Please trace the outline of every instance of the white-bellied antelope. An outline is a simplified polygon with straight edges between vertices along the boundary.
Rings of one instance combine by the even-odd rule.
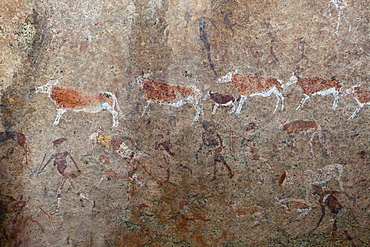
[[[281,109],[284,110],[284,96],[279,92],[282,88],[282,83],[278,79],[272,78],[255,77],[251,76],[245,76],[239,75],[237,71],[233,72],[230,72],[226,75],[218,79],[216,83],[231,83],[233,87],[237,90],[240,96],[240,102],[236,111],[235,112],[236,114],[240,114],[243,105],[245,101],[248,97],[260,96],[264,97],[268,97],[273,94],[275,94],[277,98],[276,106],[274,112],[278,109],[278,105],[280,101],[282,105]]]
[[[355,85],[357,86],[353,86],[350,90],[356,100],[356,101],[358,105],[357,109],[356,109],[348,120],[350,120],[352,119],[359,113],[363,106],[368,105],[370,105],[370,90],[363,88],[359,87],[359,85]]]
[[[335,79],[325,79],[317,77],[307,78],[301,78],[296,76],[292,76],[288,82],[283,86],[286,87],[295,84],[300,87],[303,91],[303,98],[300,104],[296,109],[297,110],[302,109],[305,103],[311,96],[320,95],[325,96],[331,94],[334,96],[334,102],[332,108],[334,111],[337,106],[339,98],[339,94],[342,88],[342,83]]]
[[[149,116],[150,105],[156,103],[162,105],[167,105],[176,107],[180,107],[187,103],[191,104],[196,110],[194,122],[198,121],[201,112],[200,101],[202,97],[202,94],[199,88],[194,87],[190,87],[175,85],[160,81],[146,78],[140,76],[137,80],[141,85],[142,90],[144,93],[144,97],[147,103],[142,114],[143,117],[147,110]]]
[[[57,111],[57,115],[55,120],[53,124],[54,126],[58,125],[61,117],[67,110],[71,110],[77,112],[83,111],[84,112],[95,113],[99,112],[103,110],[108,110],[112,114],[113,120],[113,127],[117,127],[119,122],[118,121],[118,113],[115,109],[119,110],[119,108],[116,96],[112,93],[108,92],[92,95],[74,89],[58,86],[58,80],[50,81],[42,87],[37,87],[33,90],[40,93],[47,93],[56,106]]]

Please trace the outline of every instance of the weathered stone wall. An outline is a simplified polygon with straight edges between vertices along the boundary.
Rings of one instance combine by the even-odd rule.
[[[1,144],[0,193],[1,246],[321,246],[369,246],[369,110],[366,104],[353,120],[348,120],[358,105],[350,87],[358,84],[369,90],[369,2],[356,0],[298,1],[293,0],[259,1],[179,1],[141,0],[133,1],[7,0],[0,3],[0,76]],[[232,106],[220,107],[212,114],[214,103],[206,94],[210,91],[235,97],[237,106],[241,101],[237,89],[230,83],[217,83],[218,79],[236,70],[242,75],[277,79],[284,85],[278,91],[286,98],[283,112],[275,95],[247,97],[240,114],[229,114]],[[157,95],[180,97],[182,92],[179,86],[185,86],[200,94],[198,105],[201,109],[199,121],[193,122],[197,107],[189,103],[179,107],[153,104],[143,113],[147,104],[145,90],[140,84],[146,77],[174,85]],[[309,98],[301,110],[296,110],[303,97],[303,91],[296,83],[287,87],[292,75],[303,78],[335,79],[341,82],[338,106],[332,110],[334,95],[316,95]],[[116,97],[119,126],[113,126],[113,114],[105,109],[94,114],[92,108],[108,108]],[[71,109],[62,115],[58,124],[53,127],[58,107],[69,105]],[[51,96],[34,88],[57,82]],[[297,133],[289,134],[289,123],[294,123]],[[254,84],[243,85],[250,91]],[[325,216],[319,221],[325,209]]]

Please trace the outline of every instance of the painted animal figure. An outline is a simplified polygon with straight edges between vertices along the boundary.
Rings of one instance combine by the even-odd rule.
[[[150,115],[150,106],[155,103],[162,105],[167,105],[176,107],[180,107],[187,103],[191,104],[196,110],[194,122],[198,121],[201,111],[200,102],[202,94],[199,88],[193,87],[189,87],[174,85],[164,82],[146,78],[140,77],[136,80],[141,84],[142,90],[144,93],[144,97],[147,103],[142,114],[143,117],[147,110]]]
[[[296,109],[297,110],[302,109],[305,103],[311,96],[320,95],[325,96],[331,94],[334,96],[334,102],[332,108],[334,111],[336,108],[338,103],[339,97],[343,84],[335,79],[325,79],[317,77],[307,78],[301,78],[296,76],[292,76],[288,82],[283,86],[286,87],[295,84],[299,86],[303,91],[303,98],[300,104]]]
[[[358,106],[349,119],[350,120],[352,119],[359,113],[363,106],[368,105],[370,105],[370,91],[367,89],[356,86],[353,86],[351,92],[352,90],[352,93],[357,102]]]
[[[290,169],[283,171],[279,181],[280,188],[286,184],[296,184],[303,185],[306,190],[306,196],[305,200],[308,201],[309,194],[312,191],[313,185],[317,185],[327,183],[332,179],[336,179],[339,184],[341,191],[344,191],[343,184],[341,177],[343,173],[344,169],[342,164],[338,164],[325,165],[322,169],[313,170],[309,170],[303,171],[299,169]]]
[[[310,146],[310,150],[313,157],[314,156],[313,147],[313,139],[317,133],[320,144],[324,147],[328,155],[330,152],[325,145],[323,139],[322,130],[320,125],[319,125],[314,121],[302,121],[298,120],[296,121],[291,122],[283,124],[283,130],[287,132],[287,134],[292,135],[297,133],[306,131],[312,129],[313,129],[313,133],[311,137],[309,142]]]
[[[55,120],[53,124],[54,126],[58,125],[61,117],[67,110],[71,110],[77,112],[83,111],[84,112],[95,113],[99,112],[103,110],[108,110],[112,114],[113,120],[113,127],[117,127],[119,122],[118,121],[118,113],[115,109],[119,110],[118,102],[116,96],[112,93],[108,92],[92,95],[69,88],[57,86],[58,80],[53,81],[55,82],[50,81],[42,87],[37,87],[33,90],[40,93],[47,93],[56,106],[57,111],[57,115]]]
[[[230,95],[224,95],[222,94],[209,92],[209,96],[212,101],[214,101],[214,105],[213,109],[212,114],[215,114],[218,107],[221,106],[228,106],[232,105],[232,108],[231,113],[235,112],[236,108],[236,99],[234,96]]]
[[[236,111],[235,112],[236,114],[240,114],[243,105],[245,101],[248,97],[260,96],[264,97],[268,97],[273,94],[275,94],[277,98],[276,106],[274,112],[278,109],[278,105],[280,101],[282,105],[281,109],[284,110],[284,98],[280,91],[282,88],[282,83],[278,79],[272,78],[268,78],[248,76],[243,76],[238,74],[238,70],[234,72],[230,72],[225,76],[222,77],[217,80],[217,83],[231,83],[234,88],[237,89],[240,96],[240,102]]]

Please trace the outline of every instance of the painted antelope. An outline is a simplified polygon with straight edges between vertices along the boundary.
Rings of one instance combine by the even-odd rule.
[[[144,97],[147,103],[142,114],[142,118],[145,113],[150,114],[150,106],[155,103],[162,105],[167,105],[176,107],[180,107],[187,103],[191,104],[196,110],[194,122],[198,121],[201,112],[200,101],[202,97],[202,94],[199,88],[193,87],[188,87],[184,86],[174,85],[161,81],[145,78],[140,76],[137,80],[141,85],[142,90],[144,93]]]
[[[357,85],[350,88],[349,92],[352,93],[357,102],[358,106],[357,109],[356,109],[348,120],[350,120],[352,119],[359,113],[363,106],[368,105],[370,105],[370,90],[363,88],[359,87],[359,85]]]
[[[76,112],[80,112],[80,111],[92,113],[97,113],[103,110],[108,110],[112,114],[113,120],[113,127],[117,127],[119,122],[118,121],[118,113],[116,109],[119,111],[119,107],[116,96],[112,93],[108,92],[92,95],[69,88],[58,86],[58,80],[54,80],[54,83],[51,79],[45,86],[37,87],[33,90],[40,93],[47,93],[56,106],[57,111],[57,115],[55,120],[53,124],[54,126],[58,125],[61,117],[67,110],[71,110]]]
[[[231,113],[235,112],[236,108],[236,99],[234,96],[230,95],[224,95],[222,94],[209,92],[208,97],[214,102],[214,106],[212,112],[212,114],[215,114],[218,107],[221,106],[228,106],[232,105],[232,108]]]
[[[234,72],[230,72],[226,75],[218,79],[216,83],[231,83],[233,87],[237,90],[240,96],[240,102],[235,112],[236,114],[240,114],[243,105],[245,101],[248,97],[260,96],[264,97],[268,97],[273,94],[275,94],[277,98],[276,106],[274,112],[278,109],[278,106],[281,99],[281,109],[284,110],[284,98],[280,91],[282,88],[282,82],[277,79],[273,78],[268,78],[248,76],[243,76],[238,74],[238,70]]]
[[[343,173],[344,169],[342,164],[337,164],[325,165],[322,169],[313,170],[309,170],[303,171],[299,169],[288,169],[283,172],[280,178],[279,182],[279,186],[282,187],[286,184],[296,184],[304,186],[306,190],[306,196],[305,201],[309,201],[309,193],[312,191],[313,185],[317,185],[327,183],[332,179],[337,180],[341,191],[344,191],[343,184],[341,177]]]
[[[311,129],[313,129],[313,133],[309,141],[310,149],[312,156],[314,156],[313,145],[313,141],[316,134],[318,135],[318,138],[320,143],[324,148],[326,150],[327,154],[330,154],[330,152],[324,143],[323,138],[321,126],[319,125],[314,121],[302,121],[299,120],[287,123],[283,124],[283,129],[288,135],[292,135],[301,132],[307,131]]]
[[[325,79],[317,77],[307,78],[301,78],[296,76],[292,76],[288,82],[283,86],[286,87],[295,84],[300,87],[303,91],[303,98],[300,104],[296,109],[297,110],[302,109],[305,103],[311,96],[320,95],[324,96],[332,94],[334,97],[334,102],[332,108],[334,111],[336,108],[338,103],[339,97],[343,84],[335,79]]]

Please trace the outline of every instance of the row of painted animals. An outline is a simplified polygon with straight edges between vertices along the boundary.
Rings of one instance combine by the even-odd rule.
[[[284,110],[284,97],[281,91],[287,87],[294,84],[298,85],[303,91],[303,98],[297,110],[302,109],[306,101],[311,97],[317,95],[328,95],[332,94],[334,96],[333,109],[337,108],[340,92],[343,95],[353,94],[357,102],[358,106],[349,119],[353,119],[359,112],[364,105],[370,105],[370,91],[357,85],[353,86],[345,92],[342,92],[343,84],[335,79],[325,79],[317,77],[307,78],[301,78],[293,75],[287,83],[274,78],[270,78],[247,76],[240,75],[236,72],[230,72],[217,80],[217,83],[230,83],[238,92],[241,99],[237,107],[237,99],[233,96],[210,92],[204,93],[199,88],[174,85],[160,81],[141,77],[137,78],[136,82],[140,83],[147,104],[144,109],[142,116],[146,113],[149,115],[150,107],[153,103],[164,105],[179,107],[187,103],[191,104],[196,110],[194,121],[198,121],[201,113],[201,101],[211,99],[214,103],[212,114],[215,114],[218,106],[227,106],[232,105],[232,113],[240,114],[244,103],[248,97],[260,96],[264,97],[268,97],[273,94],[278,98],[274,112],[278,109],[279,103],[281,100],[281,109]],[[58,86],[58,79],[51,80],[45,85],[34,89],[36,92],[47,93],[52,100],[56,105],[57,115],[53,125],[58,125],[61,117],[67,110],[95,113],[99,112],[103,110],[107,110],[112,114],[113,120],[113,127],[118,126],[118,117],[119,107],[117,99],[113,93],[106,92],[95,95],[91,95],[72,89]]]

